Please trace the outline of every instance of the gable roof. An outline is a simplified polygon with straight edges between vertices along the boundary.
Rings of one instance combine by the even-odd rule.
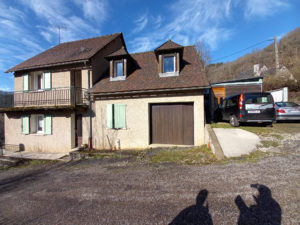
[[[160,46],[155,49],[154,51],[159,51],[170,50],[183,48],[184,47],[176,43],[169,39],[169,40],[164,43]]]
[[[24,70],[29,69],[39,68],[45,66],[53,66],[67,63],[71,63],[82,62],[88,60],[96,54],[96,53],[113,40],[119,36],[121,36],[123,43],[124,41],[122,33],[116,33],[114,34],[86,39],[70,42],[62,43],[51,48],[23,62],[11,68],[7,72],[11,72]]]
[[[91,91],[92,93],[115,94],[113,93],[140,91],[158,90],[167,89],[190,88],[194,88],[205,87],[209,85],[204,75],[201,74],[201,70],[200,61],[195,49],[194,46],[188,46],[183,48],[183,54],[180,65],[181,69],[180,71],[180,75],[175,77],[159,77],[158,70],[158,64],[155,53],[154,51],[133,54],[129,54],[138,66],[135,65],[134,71],[129,73],[129,74],[124,81],[110,81],[108,72],[99,82],[95,84]],[[127,66],[129,72],[131,68],[132,64]]]
[[[106,58],[110,58],[120,56],[128,55],[128,53],[126,49],[125,50],[124,46],[121,46],[123,47],[118,50],[114,52],[107,56],[106,57]]]

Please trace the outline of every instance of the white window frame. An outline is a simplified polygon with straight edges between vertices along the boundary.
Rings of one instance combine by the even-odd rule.
[[[172,54],[167,54],[169,55],[163,55],[163,61],[162,59],[163,67],[163,73],[174,73],[176,70],[176,55]],[[169,57],[167,58],[172,57],[173,57],[173,71],[167,72],[165,72],[165,68],[164,67],[165,65],[164,64],[165,58]]]
[[[126,63],[126,60],[114,60],[113,63],[113,77],[110,77],[110,81],[119,81],[126,80],[126,76],[124,74],[124,63]],[[118,63],[122,63],[122,76],[117,76],[117,65]]]
[[[124,69],[123,60],[117,60],[115,61],[114,62],[114,77],[123,77],[124,75]],[[122,75],[120,76],[118,76],[118,70],[117,72],[118,67],[117,66],[120,62],[122,65]]]
[[[34,80],[34,91],[43,91],[44,89],[44,73],[41,71],[37,72],[35,72],[33,76]],[[41,89],[38,89],[38,84],[39,80],[38,77],[41,76]]]
[[[43,114],[31,114],[30,119],[29,118],[30,128],[29,133],[32,134],[36,134],[43,135],[45,131],[45,127],[44,116]],[[41,118],[42,116],[42,121],[43,127],[42,125],[42,129],[40,132],[38,129],[39,124],[38,124],[40,116]],[[34,120],[34,124],[33,122]],[[32,127],[33,126],[35,127]]]
[[[45,124],[44,119],[44,115],[40,114],[37,114],[36,117],[36,133],[39,134],[44,134],[45,127],[44,126],[45,126],[44,122]],[[42,130],[40,131],[38,130],[39,124],[39,117],[42,117],[42,125],[43,123],[42,127]]]
[[[176,56],[177,58],[176,54],[166,54],[162,55],[162,61],[161,59],[162,67],[162,73],[159,73],[159,77],[170,77],[179,76],[179,72],[177,71],[176,70],[176,59],[177,61]],[[173,64],[174,66],[173,71],[169,72],[165,72],[164,63],[164,61],[166,57],[173,57]]]

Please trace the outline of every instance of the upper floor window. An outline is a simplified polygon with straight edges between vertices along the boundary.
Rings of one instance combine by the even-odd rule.
[[[114,77],[124,76],[123,75],[123,64],[122,60],[118,60],[120,61],[115,61],[114,64]]]
[[[179,76],[179,64],[180,60],[179,57],[179,53],[173,53],[169,54],[160,54],[159,57],[159,77],[168,77]]]
[[[40,90],[44,89],[44,83],[43,74],[41,73],[42,74],[37,74],[34,78],[35,90]]]
[[[126,59],[116,60],[111,60],[110,63],[110,81],[117,81],[126,80],[127,70],[127,59],[125,58]]]
[[[164,56],[163,59],[163,73],[166,73],[175,72],[175,56],[173,55],[169,56]]]

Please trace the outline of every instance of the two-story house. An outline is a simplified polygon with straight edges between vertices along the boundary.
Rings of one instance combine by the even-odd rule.
[[[14,97],[11,106],[1,110],[5,112],[5,143],[9,145],[19,145],[21,150],[30,151],[55,152],[68,152],[73,148],[82,144],[82,126],[85,122],[81,115],[88,109],[88,103],[86,95],[87,90],[92,86],[109,67],[107,60],[103,57],[125,46],[122,32],[110,35],[60,44],[33,57],[23,62],[8,70],[7,72],[14,72]]]
[[[12,68],[7,72],[14,72],[15,76],[14,106],[5,109],[5,143],[21,145],[24,151],[65,152],[69,152],[76,146],[87,144],[97,149],[139,149],[160,145],[193,145],[198,146],[204,144],[204,89],[208,84],[201,72],[200,62],[193,45],[184,47],[169,40],[153,51],[132,54],[128,54],[122,33],[60,44]]]

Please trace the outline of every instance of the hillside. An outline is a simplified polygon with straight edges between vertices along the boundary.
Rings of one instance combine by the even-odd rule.
[[[280,39],[278,44],[279,56],[279,64],[286,67],[298,82],[298,83],[283,79],[279,76],[275,77],[275,68],[274,45],[273,43],[261,50],[257,49],[251,53],[243,56],[232,62],[224,63],[211,64],[207,66],[206,71],[207,76],[209,81],[212,83],[229,80],[238,79],[249,77],[253,77],[253,65],[258,64],[265,65],[268,69],[270,76],[263,80],[266,85],[266,89],[274,88],[278,88],[282,86],[292,86],[289,88],[293,91],[300,91],[300,27],[290,32]],[[269,86],[268,81],[270,84]]]

